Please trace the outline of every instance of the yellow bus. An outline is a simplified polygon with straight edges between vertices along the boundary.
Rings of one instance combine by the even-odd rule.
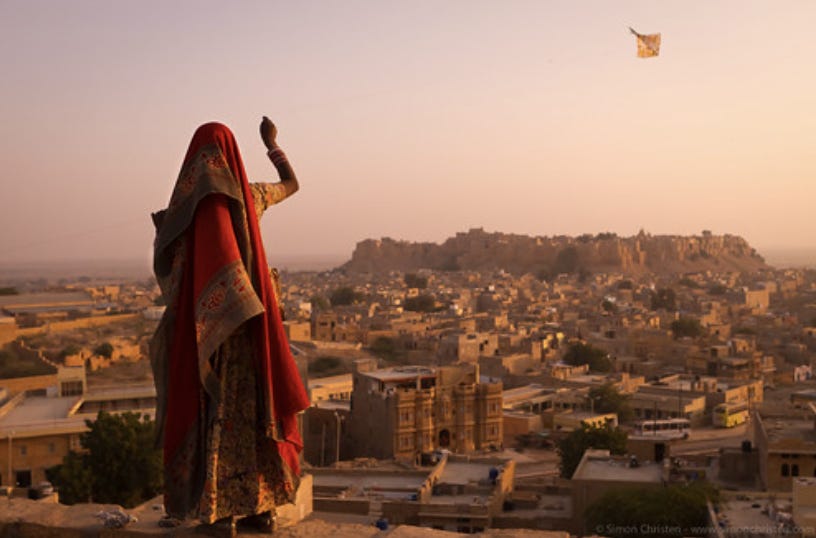
[[[715,406],[713,413],[713,424],[718,427],[730,428],[744,423],[748,420],[749,412],[747,403],[723,403]]]

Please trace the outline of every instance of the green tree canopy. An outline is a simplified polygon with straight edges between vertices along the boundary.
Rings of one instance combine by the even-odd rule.
[[[676,311],[676,295],[673,289],[669,288],[662,288],[655,291],[653,291],[651,297],[651,309],[654,310],[664,309],[668,311]]]
[[[321,356],[312,361],[308,365],[308,373],[323,376],[331,375],[331,373],[336,372],[340,370],[345,371],[342,360],[340,358],[329,356]]]
[[[569,347],[562,358],[564,362],[571,365],[576,366],[588,364],[591,371],[606,372],[611,371],[612,363],[607,352],[594,346],[580,342],[569,345]]]
[[[63,463],[49,470],[47,476],[59,488],[61,502],[68,504],[88,501],[134,507],[156,496],[162,489],[163,468],[161,450],[154,447],[155,433],[154,423],[148,416],[130,412],[117,415],[100,412],[95,421],[86,421],[89,431],[81,435],[80,442],[85,452],[81,454],[71,452],[64,458]]]
[[[624,454],[626,450],[627,436],[626,432],[619,428],[613,428],[608,425],[602,427],[588,426],[584,424],[580,429],[575,430],[558,442],[557,448],[560,458],[560,472],[562,477],[568,479],[572,477],[586,450],[590,448],[599,449],[608,449],[610,453],[619,455]]]
[[[710,295],[718,296],[723,295],[728,291],[727,287],[721,284],[715,284],[708,288],[707,293]]]
[[[404,279],[405,283],[408,288],[414,288],[423,289],[427,288],[428,282],[428,278],[423,276],[418,275],[413,273],[406,273]]]
[[[311,306],[314,311],[324,311],[330,309],[330,303],[326,298],[321,295],[313,295],[310,299]]]
[[[719,501],[719,492],[715,487],[706,482],[699,481],[688,484],[679,484],[662,487],[620,488],[609,491],[587,507],[584,515],[588,530],[614,538],[628,538],[634,535],[657,538],[667,536],[705,536],[709,528],[707,499],[716,505]]]
[[[112,345],[108,342],[103,342],[94,348],[93,353],[100,356],[110,359],[112,356],[114,349]]]
[[[362,295],[350,287],[342,287],[333,291],[330,296],[330,301],[332,306],[344,306],[353,304],[361,300]]]
[[[423,294],[416,297],[406,298],[404,305],[404,309],[408,311],[419,312],[433,312],[437,310],[435,298],[431,295]]]
[[[377,338],[370,344],[369,348],[372,353],[378,357],[389,363],[401,363],[406,355],[404,349],[401,347],[399,342],[394,338],[383,336]]]
[[[693,317],[681,316],[681,317],[673,321],[670,326],[675,338],[686,337],[690,337],[695,338],[701,336],[703,333],[703,328],[699,320]]]
[[[684,277],[680,279],[678,283],[683,286],[689,288],[696,289],[700,288],[700,286],[697,282],[692,279],[688,277]]]
[[[548,281],[552,278],[550,270],[546,267],[542,267],[537,270],[535,275],[538,280],[543,282],[544,281]]]
[[[733,331],[734,334],[752,335],[756,335],[757,334],[756,330],[750,327],[746,327],[742,326],[740,327],[736,327]]]
[[[81,350],[80,346],[74,344],[70,344],[63,348],[59,354],[59,357],[63,359],[66,357],[79,353]]]
[[[597,387],[590,388],[589,397],[593,403],[594,411],[601,413],[616,413],[620,422],[625,422],[631,419],[634,413],[630,403],[630,396],[622,393],[617,389],[613,383],[609,382]]]

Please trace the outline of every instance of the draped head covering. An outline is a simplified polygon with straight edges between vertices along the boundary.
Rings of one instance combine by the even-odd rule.
[[[151,359],[157,391],[157,428],[164,447],[165,465],[182,465],[182,448],[188,438],[201,432],[201,406],[218,404],[218,380],[211,364],[212,354],[237,330],[248,331],[251,339],[257,393],[245,397],[257,397],[259,425],[284,462],[297,477],[299,471],[298,452],[303,448],[295,415],[310,404],[290,350],[272,287],[252,195],[237,144],[230,130],[220,123],[208,123],[198,128],[191,141],[167,209],[153,216],[157,231],[154,247],[154,271],[166,302],[167,308],[151,344]]]

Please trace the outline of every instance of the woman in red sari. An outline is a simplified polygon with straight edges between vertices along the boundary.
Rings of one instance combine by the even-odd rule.
[[[154,247],[154,268],[167,308],[151,343],[151,357],[158,398],[156,426],[164,450],[165,482],[165,508],[171,519],[199,518],[208,528],[233,536],[237,517],[247,517],[254,525],[271,530],[276,505],[293,501],[299,478],[298,452],[303,448],[295,417],[309,403],[286,339],[257,222],[264,209],[294,193],[299,188],[294,172],[276,142],[276,127],[264,116],[260,133],[282,182],[278,183],[249,184],[235,138],[226,126],[216,123],[201,125],[192,138],[167,209],[154,215],[157,232]]]

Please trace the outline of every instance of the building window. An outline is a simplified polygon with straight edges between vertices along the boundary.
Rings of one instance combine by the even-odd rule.
[[[27,455],[27,446],[25,445],[20,445],[19,447],[20,455],[23,456]]]
[[[61,383],[61,396],[70,396],[81,395],[83,392],[82,381],[70,381]]]
[[[795,477],[799,476],[799,468],[797,464],[793,464],[791,467],[791,476]]]
[[[413,448],[413,444],[411,436],[401,436],[400,439],[400,448],[401,450],[405,450]]]
[[[785,477],[789,476],[789,467],[787,463],[783,463],[781,467],[781,474],[784,478]]]

